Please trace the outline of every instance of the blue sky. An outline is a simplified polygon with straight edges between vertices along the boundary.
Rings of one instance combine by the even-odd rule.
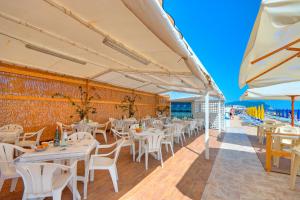
[[[248,40],[260,6],[260,0],[220,0],[216,1],[206,0],[191,0],[187,1],[181,0],[164,0],[164,8],[174,19],[177,26],[187,41],[214,79],[226,97],[227,101],[237,101],[244,90],[239,90],[238,83],[239,69]],[[181,95],[177,93],[172,93],[170,97],[180,97]]]
[[[164,0],[164,8],[172,17],[175,21],[175,23],[187,41],[218,85],[224,94],[228,102],[238,100],[246,88],[240,89],[238,85],[238,81],[240,65],[260,6],[261,0],[219,0],[215,1],[211,0]],[[290,101],[267,101],[265,102],[275,108],[290,108]],[[171,98],[185,97],[190,95],[172,92],[174,93],[170,93]],[[300,110],[300,102],[296,102],[295,107]]]

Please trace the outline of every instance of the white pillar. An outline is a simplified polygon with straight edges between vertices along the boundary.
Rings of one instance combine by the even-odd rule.
[[[205,96],[205,159],[209,160],[209,92],[207,92]]]
[[[221,105],[221,100],[219,100],[218,103],[218,130],[219,134],[220,134],[222,130],[222,126],[221,128],[222,124],[222,120]]]

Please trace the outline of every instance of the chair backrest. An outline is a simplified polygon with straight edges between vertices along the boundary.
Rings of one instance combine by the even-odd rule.
[[[65,170],[69,168],[69,167],[52,163],[17,163],[16,167],[17,171],[22,177],[24,184],[25,188],[24,193],[27,195],[41,196],[46,195],[51,195],[52,192],[54,188],[53,187],[53,178],[57,170],[61,170],[61,169]]]
[[[90,126],[89,126],[85,123],[79,123],[73,126],[73,131],[76,132],[91,132]]]
[[[129,132],[127,133],[119,132],[119,131],[115,129],[111,129],[114,135],[118,138],[129,139]]]
[[[4,143],[0,143],[0,172],[2,173],[8,171],[13,166],[14,156],[16,151],[25,152],[26,150],[18,146],[10,144]]]
[[[44,131],[45,127],[43,128],[38,131],[37,130],[36,140],[36,144],[37,146],[40,142],[40,139]]]
[[[153,123],[153,127],[158,129],[162,129],[164,124],[163,123],[161,120],[154,120]]]
[[[124,139],[121,139],[117,141],[116,152],[115,150],[114,158],[114,162],[116,165],[119,155],[120,151],[124,142]]]
[[[274,120],[264,120],[264,124],[273,125],[277,124],[276,123],[276,121]]]
[[[192,120],[190,123],[190,127],[192,130],[196,128],[197,122],[196,120]]]
[[[90,134],[92,133],[86,132],[76,132],[68,136],[68,140],[75,141],[79,141],[85,139],[94,139],[94,137]]]
[[[113,128],[117,130],[122,130],[123,128],[123,124],[124,124],[123,120],[114,120],[112,123]]]
[[[131,130],[136,130],[134,129],[139,128],[139,124],[132,124],[130,127]]]
[[[174,136],[180,136],[184,130],[185,128],[185,126],[183,124],[179,123],[175,123],[174,126]]]
[[[148,147],[148,151],[150,152],[157,151],[160,149],[161,145],[161,141],[164,136],[164,132],[160,131],[162,132],[158,132],[148,135],[146,138],[146,143]]]
[[[295,127],[287,126],[284,126],[276,128],[275,133],[286,133],[299,134],[299,128]]]
[[[23,131],[23,127],[21,125],[15,124],[7,124],[9,125],[5,125],[1,127],[0,128],[1,131],[19,131],[21,134]]]
[[[105,124],[104,131],[106,132],[107,131],[109,126],[111,123],[111,121],[107,121]]]
[[[36,132],[32,134],[32,136],[36,136],[36,140],[35,145],[39,145],[40,141],[40,139],[44,131],[44,129],[47,127],[45,127]]]

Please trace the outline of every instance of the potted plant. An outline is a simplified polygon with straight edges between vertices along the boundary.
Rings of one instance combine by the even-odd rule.
[[[75,108],[75,113],[79,116],[80,120],[88,120],[89,114],[95,114],[96,112],[96,108],[91,105],[93,99],[97,98],[100,99],[100,96],[96,93],[93,94],[95,95],[89,95],[89,93],[81,86],[79,86],[80,97],[80,101],[76,101],[69,96],[65,95],[61,93],[55,93],[53,96],[52,94],[52,98],[64,98],[68,99],[69,103]],[[70,114],[70,118],[72,118],[75,116],[71,115]],[[93,92],[94,90],[95,92],[95,88],[91,88]]]
[[[159,106],[157,107],[157,111],[159,115],[162,115],[166,114],[166,116],[169,112],[169,108],[170,109],[169,105],[165,105],[167,106]]]
[[[137,110],[138,110],[136,105],[135,104],[135,103],[138,97],[139,100],[141,98],[137,95],[133,95],[133,93],[131,96],[129,95],[124,96],[123,100],[121,101],[120,105],[116,105],[116,108],[118,108],[122,110],[124,112],[128,112],[128,116],[129,118],[134,117],[135,114]]]

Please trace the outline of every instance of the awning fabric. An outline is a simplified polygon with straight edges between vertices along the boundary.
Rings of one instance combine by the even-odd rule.
[[[291,100],[291,96],[295,96],[295,100],[299,100],[300,94],[300,82],[290,82],[286,83],[278,84],[274,85],[265,87],[255,88],[248,89],[241,97],[242,100],[252,100],[256,99],[275,100]]]
[[[300,81],[300,64],[300,0],[263,0],[254,26],[244,56],[240,71],[239,80],[239,85],[242,89],[247,83],[250,88],[261,87],[287,82]],[[259,61],[252,63],[257,59],[272,52],[273,52],[272,55],[267,56]],[[286,48],[278,49],[287,45],[289,45]],[[289,61],[279,64],[287,59]],[[272,51],[279,49],[277,52]]]
[[[208,89],[212,95],[224,98],[222,93],[196,56],[177,30],[158,0],[91,0],[87,1],[73,0],[32,0],[22,1],[12,0],[8,1],[0,0],[0,60],[3,62],[84,78],[142,91],[154,93],[161,93],[169,91],[186,92],[200,94]],[[48,53],[37,51],[37,47],[43,51],[46,49]],[[62,54],[65,58],[57,57],[56,54]]]

